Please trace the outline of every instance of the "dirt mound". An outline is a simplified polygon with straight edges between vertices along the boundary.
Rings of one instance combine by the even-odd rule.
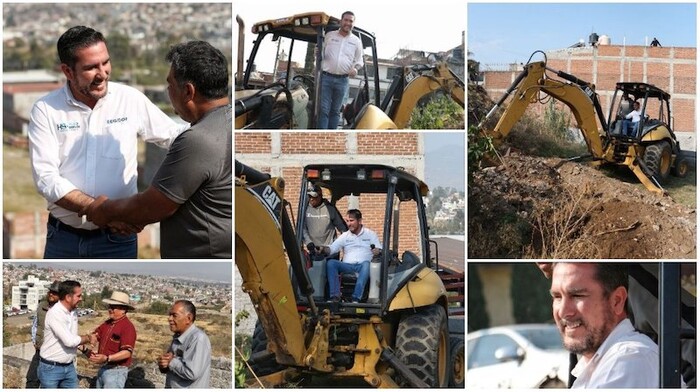
[[[468,258],[613,258],[636,259],[650,258],[683,259],[696,257],[696,211],[676,203],[669,197],[660,197],[617,179],[609,178],[599,171],[584,164],[571,162],[557,158],[538,158],[515,154],[503,158],[505,163],[501,166],[486,168],[474,173],[473,182],[468,195]]]

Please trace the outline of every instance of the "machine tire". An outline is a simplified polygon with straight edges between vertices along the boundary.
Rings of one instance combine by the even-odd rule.
[[[435,304],[417,310],[417,312],[409,314],[402,319],[399,324],[396,337],[396,346],[395,350],[397,357],[423,381],[433,388],[438,387],[447,387],[449,375],[449,335],[446,312],[442,306]],[[399,384],[407,387],[407,381],[399,377]]]
[[[683,153],[679,152],[676,158],[676,162],[672,168],[672,174],[679,178],[686,178],[689,168],[689,163],[687,159]]]
[[[647,146],[644,152],[643,159],[645,164],[652,172],[654,176],[659,182],[663,182],[668,178],[671,168],[672,152],[670,144],[666,141],[661,141]]]
[[[450,360],[449,364],[450,368],[449,373],[449,379],[448,386],[452,388],[459,388],[463,389],[465,386],[465,351],[464,338],[460,337],[450,337]]]
[[[260,321],[257,321],[251,343],[251,355],[263,351],[267,350],[268,339]],[[277,363],[273,357],[272,359],[262,362],[251,364],[251,367],[254,373],[258,376],[265,376],[285,369],[285,367]]]

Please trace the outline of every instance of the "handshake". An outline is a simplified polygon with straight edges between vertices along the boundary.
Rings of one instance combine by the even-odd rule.
[[[113,216],[113,205],[114,201],[109,200],[107,196],[101,195],[95,199],[88,205],[82,208],[79,212],[79,216],[86,216],[86,219],[96,225],[102,228],[109,228],[111,232],[123,235],[127,235],[141,232],[144,226],[121,221],[117,218]]]

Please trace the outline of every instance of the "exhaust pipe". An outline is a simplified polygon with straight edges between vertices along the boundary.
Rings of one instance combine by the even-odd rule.
[[[237,64],[237,69],[235,81],[235,89],[238,90],[243,88],[244,59],[245,25],[243,19],[238,15],[236,15],[236,21],[239,27],[238,30],[238,41]]]

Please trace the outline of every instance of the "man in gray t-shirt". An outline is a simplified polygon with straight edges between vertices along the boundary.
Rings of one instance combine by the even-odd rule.
[[[193,41],[174,46],[165,58],[172,64],[167,78],[170,101],[179,117],[191,124],[191,128],[178,136],[172,144],[162,165],[147,190],[129,198],[108,201],[106,196],[100,196],[89,206],[81,212],[91,221],[102,228],[112,221],[121,221],[140,226],[161,220],[161,258],[232,258],[232,116],[228,93],[229,88],[227,60],[221,51],[202,41]]]
[[[309,198],[309,204],[306,211],[306,217],[304,221],[303,240],[306,244],[312,243],[317,246],[326,245],[330,245],[337,237],[336,229],[342,233],[347,231],[347,225],[339,213],[335,206],[323,198],[321,187],[318,185],[313,185],[309,184],[307,191]]]

